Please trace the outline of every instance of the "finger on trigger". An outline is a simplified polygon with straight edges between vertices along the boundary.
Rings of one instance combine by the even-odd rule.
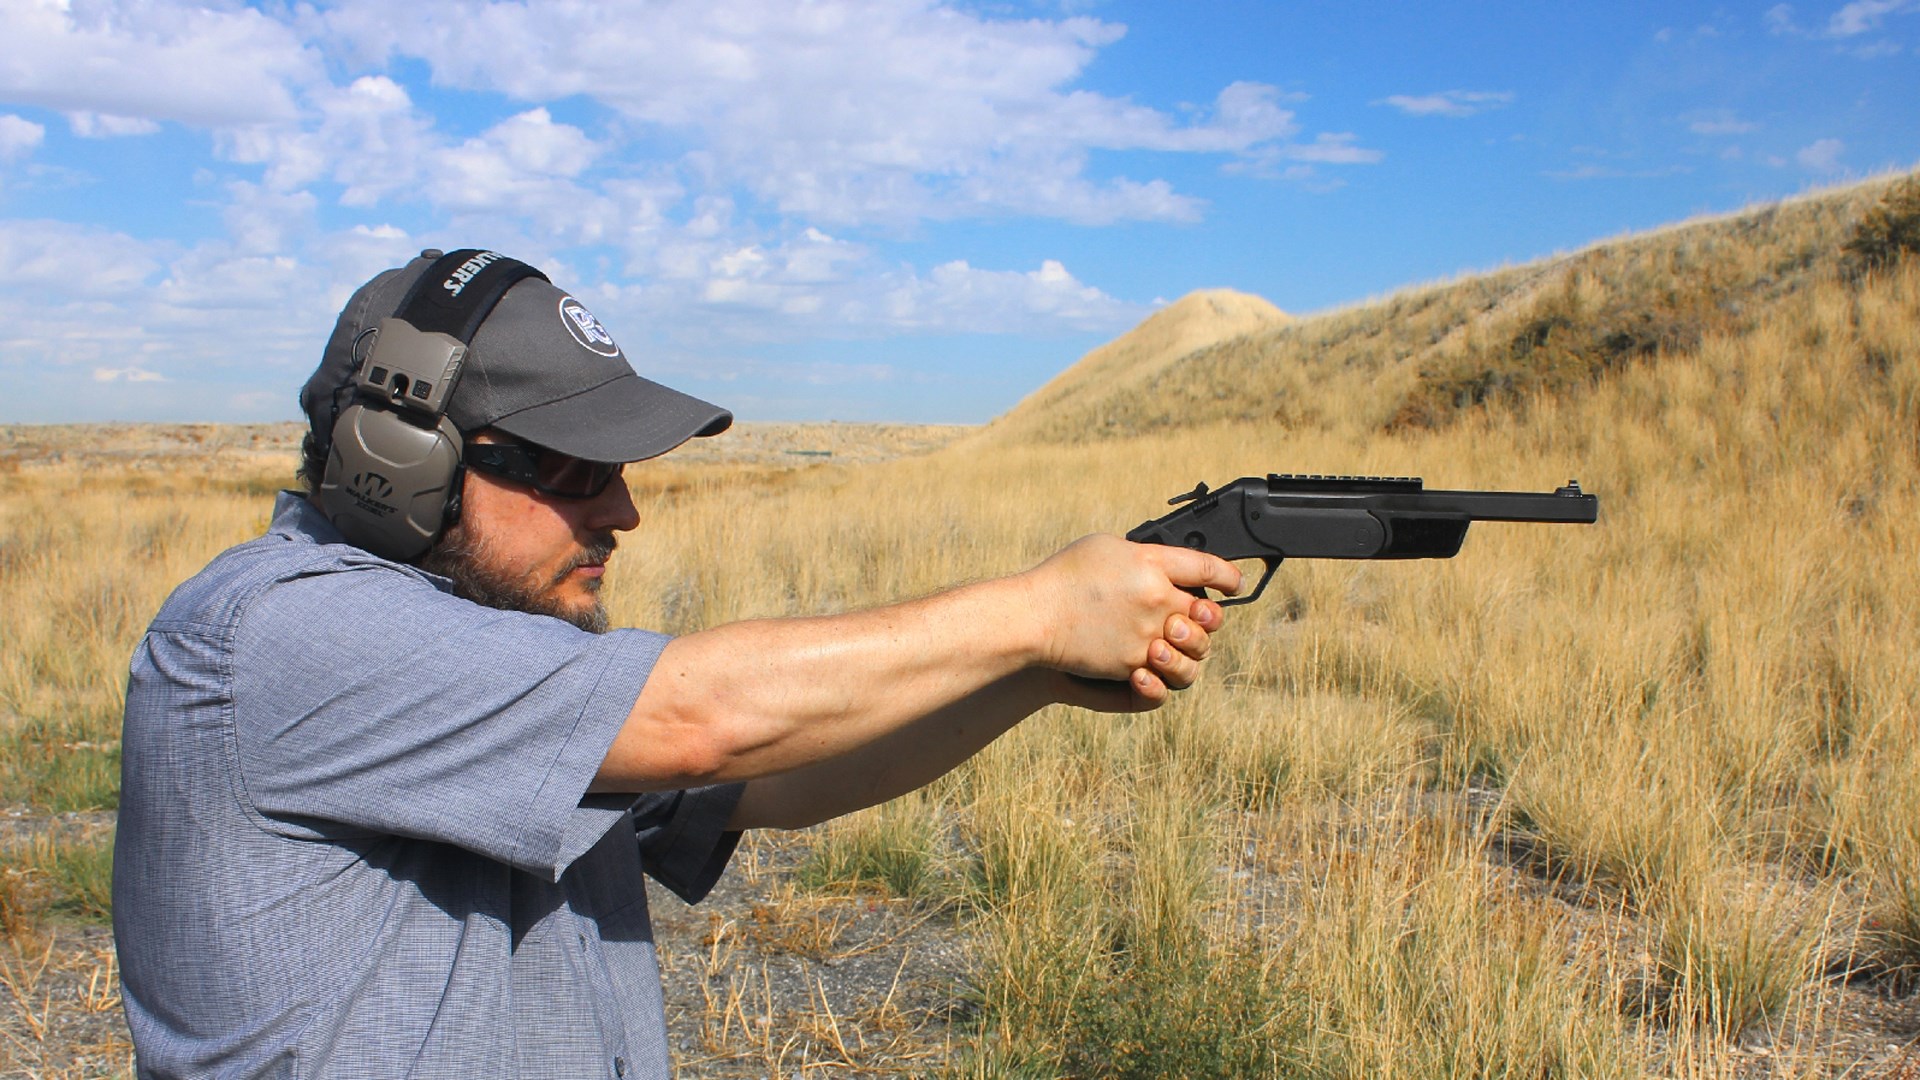
[[[1182,588],[1203,587],[1214,588],[1227,595],[1237,595],[1243,584],[1243,573],[1232,563],[1206,552],[1184,548],[1160,547],[1158,551],[1165,553],[1164,569],[1171,581]]]

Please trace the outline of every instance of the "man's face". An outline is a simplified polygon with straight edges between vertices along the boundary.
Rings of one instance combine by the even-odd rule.
[[[607,560],[617,544],[613,533],[637,528],[639,517],[623,479],[617,477],[596,497],[578,499],[544,494],[531,487],[469,469],[465,473],[460,519],[419,562],[420,568],[452,578],[457,594],[488,606],[556,616],[591,632],[605,632],[610,624],[599,594]],[[492,441],[488,431],[472,436],[478,442]]]

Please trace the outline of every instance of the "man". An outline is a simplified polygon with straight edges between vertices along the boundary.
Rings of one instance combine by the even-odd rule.
[[[224,553],[170,597],[134,656],[127,700],[113,911],[128,1014],[142,1076],[455,1077],[663,1076],[671,1069],[642,873],[693,902],[712,886],[745,828],[799,828],[907,792],[941,775],[1036,709],[1056,701],[1115,711],[1151,709],[1194,680],[1221,611],[1184,587],[1239,588],[1238,571],[1206,554],[1090,536],[1024,573],[889,607],[837,616],[737,623],[676,638],[609,627],[598,596],[618,534],[642,525],[620,469],[727,427],[727,411],[637,377],[602,325],[537,272],[490,252],[429,253],[364,285],[349,302],[301,399],[309,419],[305,493],[281,493],[267,535]],[[394,479],[393,439],[454,462],[450,481]],[[380,533],[419,504],[431,524],[417,544]]]

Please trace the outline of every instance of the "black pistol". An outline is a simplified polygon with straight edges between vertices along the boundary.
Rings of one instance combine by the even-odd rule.
[[[1203,483],[1168,502],[1180,508],[1127,532],[1127,540],[1202,550],[1230,561],[1258,558],[1266,569],[1250,595],[1218,601],[1225,607],[1257,600],[1284,559],[1394,559],[1449,558],[1458,552],[1470,523],[1477,520],[1533,522],[1592,523],[1598,519],[1598,497],[1581,491],[1576,480],[1550,493],[1425,490],[1421,478],[1271,474],[1263,478],[1246,476],[1216,490]]]

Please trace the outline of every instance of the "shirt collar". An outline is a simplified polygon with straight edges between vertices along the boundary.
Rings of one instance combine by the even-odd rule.
[[[322,544],[346,543],[345,538],[303,491],[283,490],[277,493],[272,520],[268,530],[269,535],[287,539]]]
[[[352,545],[303,491],[283,490],[277,493],[273,516],[267,535],[286,540],[324,545]],[[444,592],[454,592],[451,579],[405,563],[395,563],[355,547],[366,557],[404,568],[409,572],[417,574]]]

